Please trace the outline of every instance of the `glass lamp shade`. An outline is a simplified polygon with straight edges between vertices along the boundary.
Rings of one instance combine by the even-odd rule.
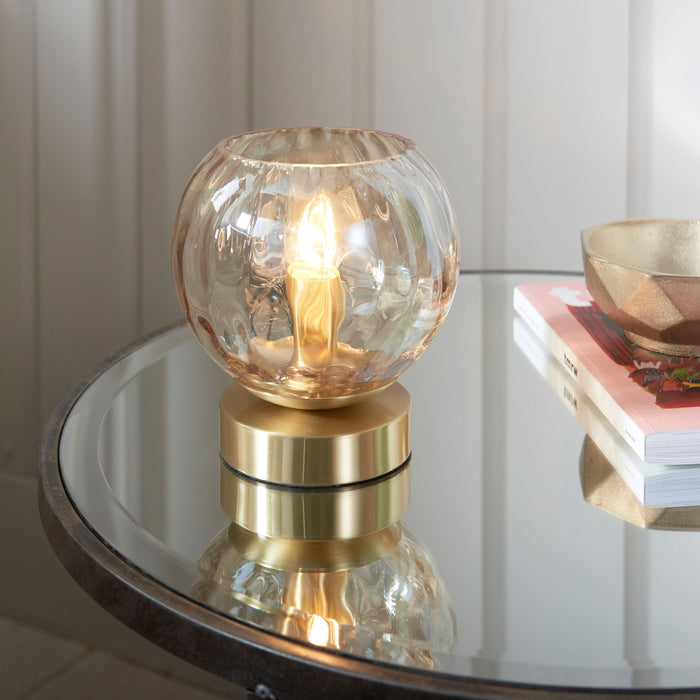
[[[312,567],[304,560],[303,549],[299,549],[298,561],[282,568],[246,557],[237,541],[240,533],[233,524],[220,532],[200,558],[192,591],[193,597],[211,607],[267,630],[316,645],[382,661],[422,668],[440,668],[440,654],[449,654],[456,642],[456,622],[445,583],[431,556],[405,526],[397,524],[377,535],[391,544],[379,558],[365,555],[364,549],[372,550],[370,539],[356,546],[341,541],[313,543],[317,549],[326,547],[325,556],[337,564],[330,567],[319,566],[317,556]],[[345,546],[344,554],[354,550],[355,561],[349,558],[341,565],[333,549]]]
[[[248,390],[275,403],[301,408],[328,408],[354,401],[389,386],[426,349],[451,305],[458,274],[458,239],[452,206],[440,177],[409,139],[381,132],[321,127],[281,129],[248,133],[222,140],[200,163],[185,189],[176,219],[172,248],[173,269],[180,304],[192,329],[208,353]]]

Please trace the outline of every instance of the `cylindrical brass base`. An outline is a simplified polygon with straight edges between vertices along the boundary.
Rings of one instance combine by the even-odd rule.
[[[308,411],[278,406],[255,397],[237,384],[232,384],[223,392],[220,403],[220,452],[225,462],[237,471],[254,479],[270,483],[306,487],[347,485],[374,479],[392,471],[404,463],[410,456],[409,427],[410,396],[402,386],[396,383],[381,393],[355,405],[322,411]]]

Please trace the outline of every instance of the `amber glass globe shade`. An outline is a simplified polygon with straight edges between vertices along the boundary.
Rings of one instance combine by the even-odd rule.
[[[221,141],[200,163],[187,185],[177,215],[172,246],[173,269],[180,302],[190,326],[208,353],[248,390],[275,403],[303,408],[327,408],[353,401],[385,388],[421,355],[444,319],[452,301],[458,273],[458,239],[452,206],[441,178],[409,139],[381,132],[331,128],[291,128],[241,134]]]

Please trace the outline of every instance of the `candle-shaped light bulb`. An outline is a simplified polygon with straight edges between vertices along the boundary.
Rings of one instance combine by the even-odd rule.
[[[292,363],[299,368],[316,372],[323,370],[332,364],[337,352],[337,340],[338,330],[345,315],[345,295],[336,262],[337,236],[331,202],[326,194],[318,194],[304,209],[302,216],[290,238],[291,244],[288,253],[290,262],[287,269],[286,290],[292,319],[294,348]]]
[[[321,193],[305,206],[302,216],[296,228],[296,235],[292,237],[292,263],[304,264],[316,268],[322,268],[333,267],[337,247],[335,226],[331,201],[325,193]]]

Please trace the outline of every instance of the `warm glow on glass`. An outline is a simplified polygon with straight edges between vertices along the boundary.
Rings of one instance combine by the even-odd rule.
[[[308,629],[308,639],[310,643],[319,646],[326,646],[329,644],[331,636],[329,622],[321,616],[313,614],[310,617]]]
[[[301,264],[316,268],[331,268],[328,274],[338,273],[335,264],[335,258],[337,247],[337,234],[333,216],[331,201],[326,193],[320,193],[310,202],[305,207],[300,221],[290,236],[290,259],[293,264]],[[323,274],[320,269],[318,274]]]

